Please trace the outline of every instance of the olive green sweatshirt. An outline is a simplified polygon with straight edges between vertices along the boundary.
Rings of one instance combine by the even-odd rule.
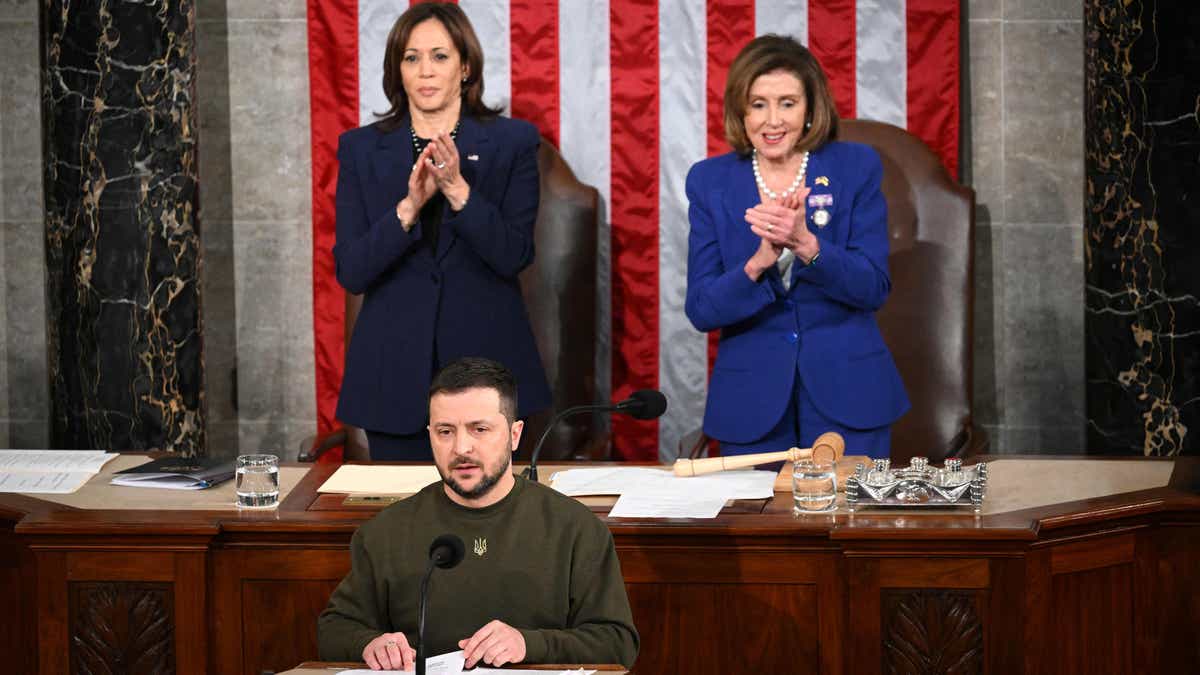
[[[459,640],[467,638],[491,620],[497,619],[519,630],[526,641],[526,663],[616,663],[632,666],[639,643],[610,531],[587,507],[545,486],[517,477],[513,490],[497,504],[475,510],[450,501],[440,481],[387,508],[358,529],[351,541],[352,569],[335,590],[317,623],[320,658],[332,661],[361,661],[365,645],[384,632],[404,631],[410,644],[415,646],[421,577],[427,569],[430,543],[438,536],[450,532],[462,538],[466,548],[465,558],[456,568],[433,571],[426,616],[426,657],[457,650]]]

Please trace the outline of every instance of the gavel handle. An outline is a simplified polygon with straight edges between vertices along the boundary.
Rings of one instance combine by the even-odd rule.
[[[678,459],[673,468],[673,473],[678,476],[689,477],[730,470],[746,468],[767,463],[783,461],[792,461],[812,457],[812,448],[793,448],[786,451],[706,458],[694,460],[688,459]]]

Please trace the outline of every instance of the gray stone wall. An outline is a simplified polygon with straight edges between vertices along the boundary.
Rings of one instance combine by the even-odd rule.
[[[310,143],[306,7],[305,0],[242,2],[238,0],[197,0],[197,36],[199,67],[201,219],[206,271],[204,312],[210,455],[227,455],[260,450],[294,455],[303,437],[316,432],[312,320]]]
[[[38,9],[37,0],[1,0],[0,5],[0,309],[2,313],[0,331],[0,447],[45,448],[48,435],[48,378],[46,368],[45,300],[45,268],[43,216]]]
[[[1082,221],[1083,215],[1083,60],[1082,3],[1077,0],[972,0],[967,4],[969,64],[971,182],[977,193],[977,256],[975,410],[998,452],[1076,452],[1084,449],[1084,381]]]
[[[979,195],[975,410],[998,451],[1079,451],[1083,448],[1082,95],[1082,12],[1079,0],[971,0],[967,3],[969,66],[969,179]],[[198,96],[200,108],[201,235],[204,247],[204,316],[210,453],[222,455],[261,449],[291,453],[315,427],[312,342],[309,135],[305,0],[197,0]],[[44,302],[36,1],[0,0],[0,217],[4,222],[0,253],[0,304],[6,316],[0,327],[0,446],[36,447],[45,443],[46,405]]]

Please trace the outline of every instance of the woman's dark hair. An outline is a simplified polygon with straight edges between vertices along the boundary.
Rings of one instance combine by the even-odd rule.
[[[483,104],[483,73],[484,55],[477,36],[466,14],[455,4],[440,2],[424,2],[412,6],[398,18],[389,33],[384,58],[383,89],[391,105],[390,109],[381,115],[378,125],[388,132],[396,128],[408,117],[408,98],[403,86],[401,67],[410,35],[416,26],[430,19],[438,20],[447,32],[462,61],[467,67],[466,81],[462,85],[462,109],[464,114],[483,119],[495,117],[500,111]]]
[[[758,77],[777,70],[789,71],[800,80],[806,100],[806,126],[797,143],[796,150],[801,151],[811,150],[836,137],[838,119],[835,105],[826,77],[817,60],[808,49],[790,37],[768,34],[755,38],[738,53],[729,69],[724,95],[724,124],[726,139],[737,152],[748,155],[753,148],[745,128],[744,119],[748,105],[750,89]]]
[[[438,394],[454,394],[477,388],[492,389],[498,392],[500,411],[510,424],[516,420],[517,408],[517,384],[514,376],[504,365],[489,359],[478,357],[462,357],[446,365],[434,377],[429,390],[429,399]]]

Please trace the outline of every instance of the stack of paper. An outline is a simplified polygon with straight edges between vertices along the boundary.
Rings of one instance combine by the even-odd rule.
[[[515,669],[511,668],[491,668],[480,665],[469,671],[462,670],[465,663],[464,652],[460,650],[425,659],[427,675],[462,675],[469,672],[471,675],[493,673],[508,675],[592,675],[597,671],[580,669],[556,671]],[[410,673],[414,671],[354,669],[352,670],[341,670],[338,675],[379,675],[383,673]]]
[[[0,492],[19,493],[55,493],[60,494],[73,493],[100,471],[104,464],[118,455],[101,451],[59,450],[0,450]]]
[[[756,470],[729,471],[694,477],[676,477],[670,469],[647,467],[602,467],[560,471],[552,477],[552,487],[569,496],[604,495],[618,495],[619,499],[609,513],[609,517],[714,518],[729,499],[761,499],[773,496],[776,473]]]

